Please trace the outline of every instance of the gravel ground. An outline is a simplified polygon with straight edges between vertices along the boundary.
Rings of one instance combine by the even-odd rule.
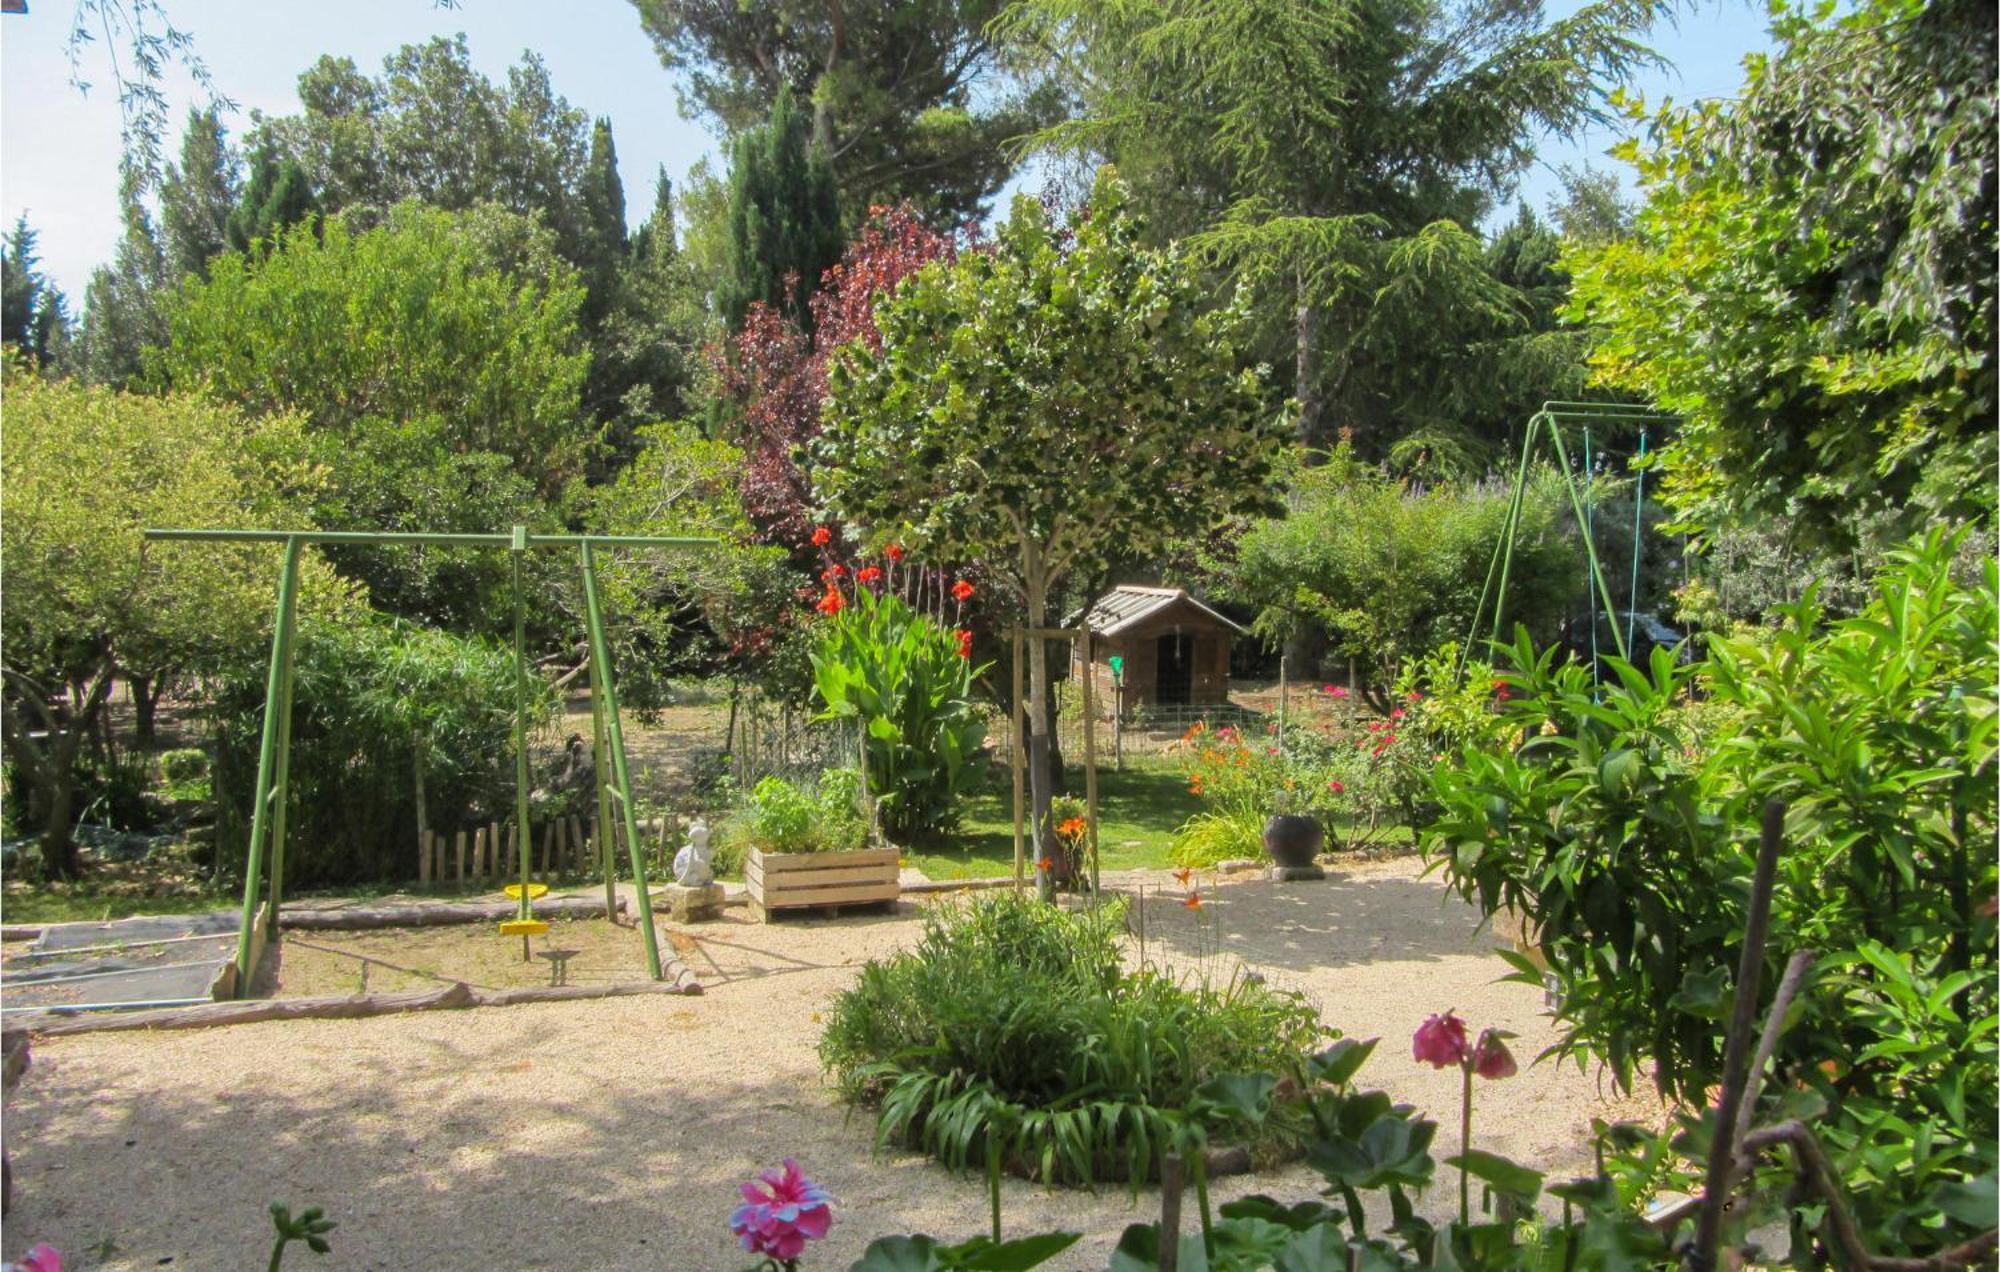
[[[18,1196],[3,1237],[8,1258],[49,1239],[74,1267],[230,1269],[263,1266],[270,1200],[323,1205],[338,1224],[326,1259],[295,1250],[289,1264],[316,1269],[485,1268],[732,1269],[748,1263],[725,1229],[737,1182],[791,1154],[838,1199],[833,1233],[810,1252],[809,1267],[846,1267],[874,1235],[918,1231],[963,1238],[983,1228],[984,1187],[901,1152],[873,1156],[868,1119],[849,1118],[821,1084],[814,1052],[818,1013],[864,962],[913,939],[919,910],[906,903],[896,913],[755,925],[734,909],[723,922],[696,929],[701,947],[685,959],[710,988],[704,998],[635,998],[343,1021],[272,1023],[148,1036],[113,1034],[41,1041],[7,1114]],[[1424,1015],[1453,1006],[1474,1025],[1513,1029],[1523,1064],[1553,1038],[1537,989],[1495,982],[1505,971],[1471,912],[1406,859],[1356,867],[1319,884],[1209,886],[1198,914],[1180,906],[1181,891],[1164,875],[1147,893],[1147,954],[1228,972],[1238,961],[1308,995],[1349,1036],[1385,1038],[1363,1077],[1450,1123],[1458,1077],[1413,1062],[1406,1040]],[[1593,1077],[1544,1064],[1479,1089],[1474,1138],[1481,1147],[1557,1171],[1582,1167],[1591,1117],[1657,1117],[1648,1101],[1611,1099]],[[1053,1192],[1015,1180],[1005,1184],[1009,1231],[1065,1227],[1088,1235],[1059,1266],[1098,1269],[1123,1226],[1158,1215],[1153,1194]],[[1291,1200],[1312,1196],[1317,1176],[1298,1166],[1218,1183],[1216,1201],[1258,1190]],[[1424,1208],[1443,1214],[1456,1189],[1441,1183]]]

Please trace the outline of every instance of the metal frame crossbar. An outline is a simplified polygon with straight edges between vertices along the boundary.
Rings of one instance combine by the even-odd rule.
[[[147,529],[146,540],[283,544],[278,593],[236,960],[236,995],[248,995],[252,978],[259,895],[263,885],[268,841],[269,887],[266,938],[277,929],[282,898],[299,559],[306,544],[419,544],[437,546],[505,548],[510,554],[516,696],[514,725],[516,842],[520,873],[518,920],[532,918],[528,841],[529,790],[527,748],[529,684],[521,574],[522,557],[531,549],[577,548],[584,590],[595,747],[611,756],[612,781],[598,780],[599,836],[612,833],[611,804],[615,799],[625,832],[650,977],[663,978],[596,575],[595,549],[634,547],[696,547],[716,544],[713,538],[602,535],[534,534],[518,524],[505,534],[189,529]],[[613,859],[608,849],[602,854],[607,918],[616,914]]]

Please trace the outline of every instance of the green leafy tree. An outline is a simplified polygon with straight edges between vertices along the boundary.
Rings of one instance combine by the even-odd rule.
[[[1216,310],[1193,262],[1181,250],[1146,250],[1122,184],[1108,172],[1097,181],[1088,209],[1064,231],[1035,199],[1018,198],[991,251],[967,253],[904,280],[895,297],[877,307],[880,345],[857,341],[830,369],[826,427],[814,446],[819,492],[839,514],[881,535],[902,538],[945,560],[980,560],[1022,606],[1029,627],[1047,627],[1051,592],[1066,576],[1088,574],[1107,552],[1153,543],[1268,503],[1281,426],[1257,371],[1242,369],[1240,310]],[[1036,859],[1052,855],[1046,734],[1033,734]],[[1029,641],[1031,719],[1044,719],[1050,678],[1044,641]]]
[[[230,246],[227,229],[239,199],[236,158],[230,148],[217,109],[189,111],[183,137],[179,164],[167,168],[160,193],[161,221],[167,272],[172,279],[191,273],[205,276],[208,261]]]
[[[111,263],[94,271],[85,294],[82,330],[76,355],[77,369],[88,382],[127,388],[144,373],[147,351],[165,344],[165,326],[160,307],[165,275],[165,259],[148,210],[142,201],[139,174],[128,166],[122,177],[120,198],[124,230]]]
[[[225,245],[241,255],[273,245],[286,228],[316,219],[319,206],[306,171],[294,160],[282,157],[267,143],[258,146],[251,164],[250,176],[239,200],[224,222]]]
[[[788,87],[780,91],[768,123],[743,133],[732,146],[727,219],[728,235],[725,268],[716,285],[716,306],[729,329],[739,328],[751,304],[762,301],[808,332],[812,321],[808,301],[825,270],[839,260],[842,244],[838,200],[823,148],[810,139],[807,122]]]
[[[186,279],[171,311],[172,343],[160,360],[161,379],[178,389],[200,388],[256,413],[298,411],[329,474],[314,504],[315,520],[325,528],[489,532],[514,520],[544,526],[559,517],[566,486],[581,473],[591,434],[578,404],[587,362],[576,324],[583,293],[574,270],[556,258],[548,231],[492,206],[458,214],[411,204],[395,208],[381,226],[363,232],[332,216],[320,235],[304,224],[290,229],[259,259],[229,253],[212,261],[209,279]],[[377,608],[427,621],[487,623],[503,568],[490,557],[419,548],[349,548],[333,554],[342,569],[365,581]]]
[[[1973,0],[1906,3],[1871,0],[1844,12],[1785,5],[1776,12],[1777,54],[1754,60],[1737,97],[1664,110],[1651,120],[1651,143],[1626,146],[1647,197],[1633,236],[1578,255],[1575,312],[1601,332],[1597,365],[1607,383],[1645,395],[1684,421],[1664,459],[1663,495],[1697,531],[1782,517],[1805,543],[1834,553],[1852,548],[1878,513],[1888,540],[1931,518],[1993,517],[1995,417],[1996,58],[1992,7]]]
[[[990,36],[989,25],[1005,6],[1002,0],[881,0],[830,5],[799,0],[747,5],[731,0],[633,0],[665,67],[675,75],[684,113],[713,117],[731,138],[760,128],[786,90],[813,107],[813,139],[823,147],[839,188],[846,220],[857,222],[871,205],[912,204],[943,231],[980,217],[1013,168],[1005,143],[1054,117],[1057,95],[1014,74],[1014,61]]]
[[[1353,660],[1363,676],[1362,688],[1381,708],[1404,660],[1469,634],[1511,498],[1508,486],[1487,480],[1418,485],[1389,479],[1342,444],[1321,465],[1296,472],[1284,517],[1256,521],[1206,564],[1223,595],[1258,610],[1253,629],[1264,638]],[[1562,514],[1560,477],[1541,471],[1524,499],[1509,587],[1509,612],[1538,616],[1540,638],[1551,638],[1582,577],[1582,549],[1574,521]]]
[[[276,413],[256,419],[227,406],[181,396],[139,396],[41,379],[10,362],[7,371],[8,421],[1,452],[8,512],[0,524],[8,581],[0,606],[6,756],[17,780],[26,784],[31,823],[41,829],[45,864],[54,876],[73,876],[80,865],[72,837],[77,771],[83,745],[97,734],[114,677],[178,670],[215,676],[255,657],[269,630],[277,549],[219,549],[212,545],[142,544],[143,527],[251,527],[302,522],[293,494],[314,482],[297,417]],[[344,603],[345,594],[314,553],[303,574],[306,594],[320,605]]]
[[[1490,273],[1472,226],[1532,157],[1531,142],[1546,132],[1570,132],[1594,117],[1597,94],[1649,55],[1633,39],[1656,11],[1650,0],[1599,0],[1545,25],[1538,6],[1503,0],[1222,0],[1188,9],[1159,0],[1027,0],[1000,21],[1007,40],[1054,63],[1081,101],[1078,117],[1040,132],[1034,142],[1059,153],[1108,156],[1126,174],[1163,235],[1192,235],[1196,249],[1259,289],[1283,324],[1299,404],[1299,435],[1309,446],[1327,447],[1338,428],[1353,428],[1365,451],[1379,454],[1455,369],[1448,363],[1416,378],[1427,391],[1412,395],[1407,378],[1436,353],[1461,347],[1468,317],[1488,328],[1519,323],[1520,297]]]
[[[14,347],[37,368],[49,368],[66,358],[69,338],[69,319],[64,295],[40,273],[35,249],[36,235],[23,212],[0,248],[0,342]]]
[[[640,444],[636,430],[645,424],[685,416],[692,410],[702,363],[701,348],[710,324],[703,289],[695,268],[679,249],[672,184],[662,170],[656,178],[653,212],[633,235],[610,296],[610,308],[596,329],[584,401],[593,416],[607,425],[598,477],[606,477],[629,461]]]

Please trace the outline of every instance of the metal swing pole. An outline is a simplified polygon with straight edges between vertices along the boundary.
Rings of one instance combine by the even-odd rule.
[[[529,769],[527,747],[529,686],[525,640],[525,610],[523,596],[522,565],[527,545],[526,526],[513,526],[509,545],[512,591],[513,643],[516,678],[515,713],[514,717],[516,845],[519,864],[519,892],[516,920],[525,921],[532,919],[532,899],[530,889]],[[528,958],[530,937],[523,934],[524,962]]]
[[[601,670],[598,681],[604,689],[603,717],[616,784],[608,792],[618,804],[627,839],[628,853],[634,878],[636,915],[644,940],[649,974],[653,980],[661,980],[663,975],[641,843],[639,837],[613,673],[603,623],[591,539],[585,538],[581,544],[581,565],[586,604],[586,618],[592,666]]]
[[[276,784],[284,727],[285,705],[290,697],[291,644],[293,639],[300,541],[295,535],[284,539],[285,547],[281,569],[257,774],[252,807],[252,820],[237,952],[235,996],[248,995],[254,968],[254,937],[267,831],[278,831],[282,826],[282,815],[272,817],[273,796],[285,794]]]
[[[1645,468],[1643,462],[1646,456],[1647,436],[1646,430],[1642,428],[1639,435],[1638,448],[1635,464],[1637,468],[1631,572],[1628,588],[1628,616],[1626,634],[1627,649],[1633,647],[1636,631],[1636,608],[1639,573],[1641,537],[1643,526],[1643,499]]]

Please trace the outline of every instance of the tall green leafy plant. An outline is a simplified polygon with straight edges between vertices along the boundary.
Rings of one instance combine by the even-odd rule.
[[[1425,842],[1455,888],[1490,911],[1508,904],[1539,927],[1541,948],[1562,987],[1562,1054],[1602,1058],[1622,1085],[1648,1060],[1662,1091],[1698,1103],[1718,1080],[1760,808],[1774,798],[1789,805],[1765,985],[1774,986],[1791,951],[1815,950],[1814,966],[1772,1059],[1771,1099],[1789,1100],[1783,1115],[1809,1115],[1854,1198],[1858,1223],[1902,1251],[1929,1254],[1950,1241],[1943,1190],[1995,1168],[1995,991],[1995,718],[1996,568],[1990,560],[1976,583],[1953,576],[1958,539],[1938,532],[1894,555],[1860,615],[1828,625],[1813,599],[1787,608],[1775,635],[1714,642],[1707,663],[1681,668],[1662,650],[1647,670],[1612,661],[1618,684],[1593,685],[1586,671],[1518,640],[1493,732],[1436,772],[1442,813]],[[1705,692],[1715,707],[1691,713],[1687,697]]]
[[[841,605],[825,625],[811,657],[815,690],[829,719],[856,721],[863,736],[869,793],[875,798],[883,830],[898,837],[950,828],[956,818],[955,798],[964,785],[984,737],[985,721],[973,699],[973,684],[985,666],[972,666],[967,645],[950,629],[918,612],[900,597],[858,585],[852,601]]]

